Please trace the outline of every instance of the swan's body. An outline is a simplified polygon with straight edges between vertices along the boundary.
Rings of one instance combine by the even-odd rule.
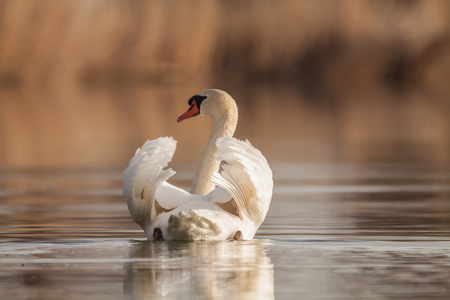
[[[212,132],[193,181],[190,193],[172,185],[166,180],[176,173],[171,169],[164,169],[171,160],[176,148],[176,141],[167,137],[146,142],[136,153],[125,170],[123,181],[123,191],[131,216],[143,229],[149,239],[184,240],[201,240],[252,239],[267,214],[271,199],[273,184],[271,170],[264,156],[247,141],[242,141],[232,138],[237,124],[237,107],[231,96],[221,90],[206,90],[189,99],[190,109],[177,119],[180,121],[201,114],[209,115],[215,119]],[[220,164],[222,168],[218,174]]]

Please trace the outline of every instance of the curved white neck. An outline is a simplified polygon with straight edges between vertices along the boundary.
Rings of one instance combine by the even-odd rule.
[[[237,111],[232,111],[227,114],[219,117],[214,117],[213,129],[197,170],[190,191],[193,194],[205,195],[214,189],[215,185],[212,183],[211,178],[213,173],[218,171],[221,162],[214,160],[213,154],[217,152],[216,143],[218,138],[227,136],[231,137],[234,133],[237,125]]]

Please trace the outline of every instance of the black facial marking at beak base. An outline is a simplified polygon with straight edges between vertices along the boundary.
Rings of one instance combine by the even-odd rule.
[[[196,95],[192,97],[191,97],[188,102],[189,105],[192,105],[193,101],[195,101],[197,105],[197,108],[200,110],[201,103],[207,98],[206,96]]]

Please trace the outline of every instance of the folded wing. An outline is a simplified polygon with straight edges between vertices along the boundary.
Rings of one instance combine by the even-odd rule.
[[[219,138],[216,143],[218,151],[215,155],[215,159],[223,162],[221,172],[213,174],[212,181],[217,185],[227,191],[235,201],[241,220],[245,215],[255,223],[259,225],[264,219],[268,211],[272,195],[273,183],[272,172],[264,156],[247,141],[243,141],[230,137]]]
[[[176,188],[164,182],[176,173],[171,168],[164,169],[171,160],[176,148],[176,141],[168,137],[163,137],[151,141],[147,141],[141,148],[137,150],[123,174],[123,194],[127,202],[128,208],[134,221],[144,228],[155,216],[155,202],[157,194],[172,194],[182,195],[182,197],[175,197],[179,201],[183,201],[186,192]],[[175,205],[169,201],[168,203],[158,203],[165,208]]]

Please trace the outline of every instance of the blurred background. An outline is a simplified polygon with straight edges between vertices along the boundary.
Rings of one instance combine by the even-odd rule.
[[[198,164],[211,129],[211,120],[203,116],[177,124],[176,118],[188,108],[187,99],[207,87],[227,90],[236,99],[240,112],[237,138],[247,138],[268,157],[269,162],[450,162],[450,0],[335,1],[206,1],[22,0],[0,0],[0,167],[7,169],[74,168],[124,168],[134,153],[146,140],[170,135],[179,141],[174,164]]]
[[[0,0],[0,299],[122,299],[121,293],[157,298],[161,290],[171,298],[213,299],[212,295],[262,300],[261,291],[270,299],[322,298],[357,299],[365,298],[449,299],[450,173],[450,0],[195,0],[185,1],[101,0]],[[233,96],[240,110],[236,137],[250,140],[267,158],[274,174],[274,192],[270,210],[254,241],[248,244],[144,243],[145,234],[131,218],[122,195],[122,172],[135,152],[146,140],[170,135],[180,142],[171,164],[178,173],[170,181],[187,190],[210,134],[212,119],[201,116],[177,123],[175,119],[188,109],[188,98],[207,88],[221,88]]]

